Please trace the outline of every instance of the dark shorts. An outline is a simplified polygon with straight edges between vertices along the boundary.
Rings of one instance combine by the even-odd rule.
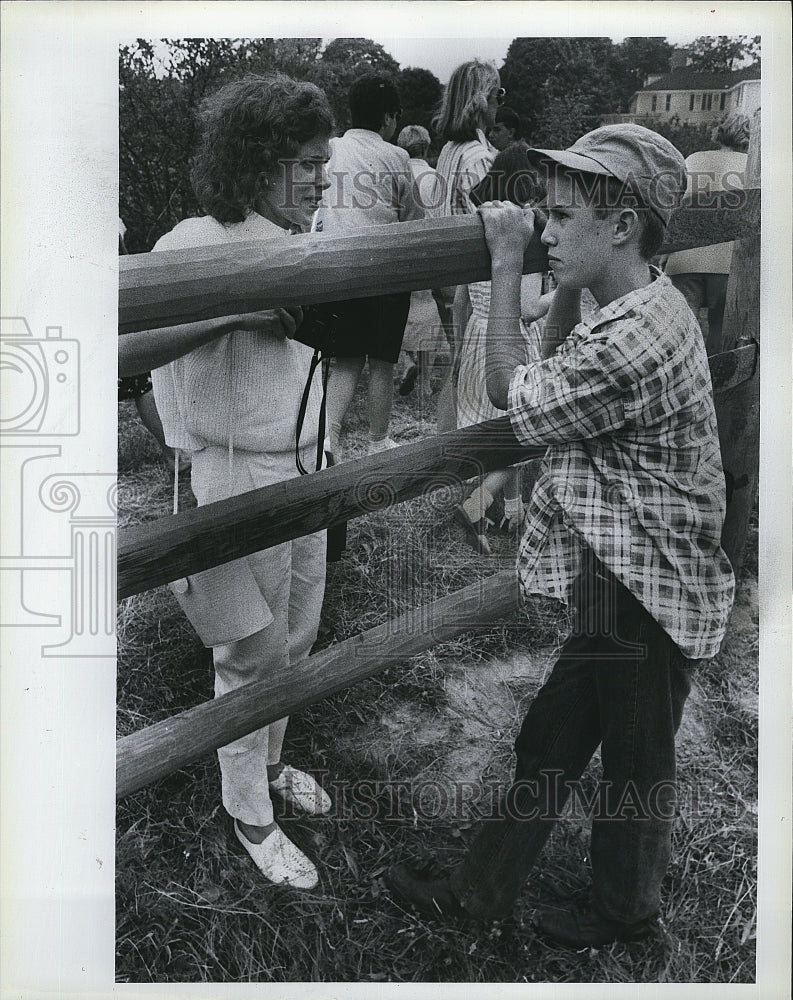
[[[394,364],[398,361],[410,307],[410,292],[400,293],[341,301],[333,304],[334,320],[334,355],[341,357],[370,357]]]

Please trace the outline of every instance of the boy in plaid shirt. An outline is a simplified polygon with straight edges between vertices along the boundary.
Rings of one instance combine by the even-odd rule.
[[[517,438],[528,445],[548,445],[543,471],[534,490],[517,563],[522,592],[548,594],[575,603],[577,620],[550,676],[530,707],[516,741],[516,774],[496,816],[483,823],[462,862],[446,879],[429,879],[399,865],[390,872],[391,888],[428,915],[493,919],[508,915],[574,785],[600,745],[603,775],[594,804],[591,844],[592,890],[539,911],[538,929],[562,943],[581,948],[647,936],[658,921],[661,883],[668,864],[675,805],[675,737],[691,682],[692,661],[715,655],[724,635],[734,592],[733,572],[720,544],[725,492],[708,363],[697,321],[668,278],[647,262],[660,248],[667,223],[687,186],[684,158],[665,138],[639,125],[622,124],[596,128],[566,150],[529,150],[529,161],[548,170],[548,221],[542,236],[558,286],[543,332],[543,360],[527,365],[520,362],[519,294],[523,252],[533,232],[533,211],[495,202],[479,208],[492,260],[492,301],[487,333],[487,388],[493,404],[508,411]],[[581,289],[588,287],[600,307],[581,323]]]

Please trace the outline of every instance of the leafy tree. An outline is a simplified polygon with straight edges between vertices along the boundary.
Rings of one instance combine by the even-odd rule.
[[[568,115],[574,107],[578,119],[585,128],[595,126],[601,114],[615,110],[619,97],[612,74],[613,44],[608,38],[516,38],[510,45],[501,72],[502,83],[507,91],[507,102],[526,120],[527,138],[531,143],[548,142],[554,110],[565,108]]]
[[[666,72],[674,46],[661,37],[629,37],[616,45],[606,38],[517,38],[511,43],[501,72],[502,82],[508,93],[508,103],[526,119],[529,140],[536,143],[553,141],[597,126],[603,114],[627,110],[632,93],[641,88],[648,74]]]
[[[538,116],[535,128],[535,135],[540,139],[532,139],[547,148],[565,148],[571,145],[575,140],[595,126],[589,111],[587,99],[580,91],[573,91],[568,94],[549,96]]]
[[[700,36],[688,47],[691,57],[691,66],[703,72],[730,72],[740,67],[743,63],[760,68],[761,58],[761,36],[723,36]]]
[[[675,47],[667,42],[665,38],[655,37],[628,37],[615,47],[613,55],[613,75],[618,91],[619,106],[612,110],[627,111],[632,94],[643,87],[646,77],[652,74],[663,74],[669,70],[669,61]]]
[[[443,85],[431,71],[421,68],[406,68],[400,72],[397,82],[402,102],[403,112],[400,125],[415,124],[425,126],[433,137],[432,118],[441,100],[443,92]],[[435,146],[440,146],[436,140]]]
[[[379,72],[388,73],[396,76],[399,72],[399,64],[380,44],[366,38],[337,38],[329,42],[322,54],[322,61],[335,63],[349,67],[357,74],[365,72]]]
[[[344,131],[350,124],[348,100],[349,90],[355,79],[368,72],[379,72],[389,74],[397,80],[400,68],[398,62],[390,56],[380,44],[366,38],[335,38],[325,47],[321,57],[321,77],[317,82],[325,91],[331,104],[340,131]]]

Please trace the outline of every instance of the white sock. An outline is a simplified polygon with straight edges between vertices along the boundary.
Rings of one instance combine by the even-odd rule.
[[[493,496],[484,485],[475,488],[469,497],[462,505],[463,509],[474,524],[486,516],[486,512],[493,502]]]
[[[504,516],[510,520],[521,519],[523,515],[523,505],[521,497],[509,498],[504,497]]]

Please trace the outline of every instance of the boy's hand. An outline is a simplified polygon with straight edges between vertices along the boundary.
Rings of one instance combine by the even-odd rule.
[[[535,218],[533,209],[528,206],[521,208],[509,202],[493,201],[479,206],[478,211],[484,227],[486,242],[494,265],[505,260],[521,259],[533,235]]]
[[[291,339],[302,322],[303,316],[301,307],[289,307],[263,310],[255,312],[243,314],[230,318],[232,329],[240,329],[256,331],[273,336],[280,340]]]

